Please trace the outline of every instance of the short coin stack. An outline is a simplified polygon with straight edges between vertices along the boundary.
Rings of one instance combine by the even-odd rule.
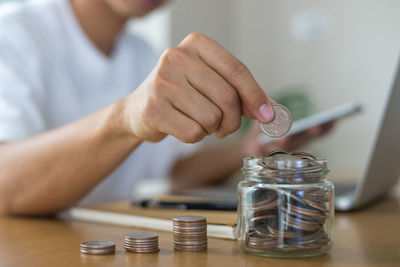
[[[157,252],[159,251],[158,240],[158,234],[150,233],[129,233],[124,235],[124,247],[128,252],[141,253],[152,253]]]
[[[82,242],[80,245],[81,249],[81,253],[90,254],[101,255],[110,254],[115,252],[115,243],[110,241],[88,241],[86,242]]]
[[[192,252],[201,251],[207,249],[207,221],[205,217],[199,216],[177,216],[173,218],[174,248],[178,250],[187,251],[194,251]]]

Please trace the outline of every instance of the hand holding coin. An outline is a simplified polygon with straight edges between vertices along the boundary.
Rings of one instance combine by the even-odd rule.
[[[210,38],[198,33],[191,33],[178,46],[166,50],[151,73],[139,87],[122,101],[123,125],[124,131],[136,137],[142,141],[157,142],[170,135],[185,143],[195,143],[214,133],[217,138],[222,138],[236,131],[240,127],[242,116],[265,122],[271,121],[274,115],[271,105],[273,101],[269,98],[258,84],[247,67],[239,60]]]

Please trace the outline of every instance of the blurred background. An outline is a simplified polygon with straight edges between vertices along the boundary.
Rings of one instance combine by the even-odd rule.
[[[195,31],[203,33],[213,38],[243,61],[253,73],[256,79],[269,95],[290,105],[296,118],[337,106],[343,103],[355,100],[361,102],[364,109],[362,114],[344,120],[337,124],[333,133],[301,149],[319,156],[328,158],[332,179],[345,179],[359,173],[366,156],[381,114],[386,94],[391,84],[400,51],[400,0],[325,0],[281,1],[265,0],[175,0],[172,4],[143,19],[134,20],[130,25],[131,29],[150,42],[154,48],[160,53],[166,48],[177,44],[188,34]]]

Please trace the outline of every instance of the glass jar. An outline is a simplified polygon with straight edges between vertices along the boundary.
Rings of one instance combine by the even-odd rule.
[[[262,158],[258,157],[244,158],[242,172],[244,179],[238,184],[238,191],[239,197],[237,235],[239,246],[245,251],[254,255],[277,257],[303,257],[319,255],[328,252],[333,243],[334,195],[334,185],[325,178],[328,172],[326,160],[316,158],[309,154],[300,152],[289,153],[282,151],[275,151]]]

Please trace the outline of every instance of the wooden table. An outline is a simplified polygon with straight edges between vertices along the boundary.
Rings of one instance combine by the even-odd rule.
[[[19,217],[15,218],[0,217],[0,266],[135,266],[229,266],[292,266],[400,266],[400,192],[392,192],[392,194],[368,208],[350,213],[337,213],[335,221],[335,244],[330,253],[322,256],[299,259],[286,259],[266,258],[249,255],[242,252],[235,241],[209,238],[209,247],[207,252],[195,253],[174,252],[172,244],[172,233],[160,232],[160,253],[145,255],[124,252],[122,242],[124,233],[144,230],[115,226],[46,218],[31,218]],[[110,240],[116,242],[117,250],[115,255],[98,256],[81,254],[79,250],[80,242],[89,240]]]

